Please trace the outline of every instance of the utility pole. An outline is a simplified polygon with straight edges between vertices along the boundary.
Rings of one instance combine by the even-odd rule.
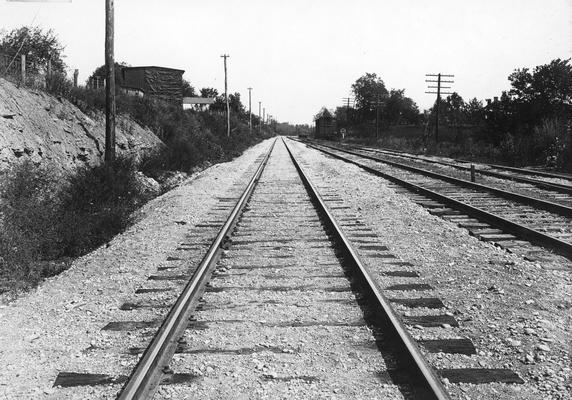
[[[266,123],[266,112],[264,107],[263,109],[263,121],[265,125]]]
[[[259,100],[258,104],[259,102],[259,110],[258,114],[259,120],[259,133],[261,133],[262,126],[261,111],[261,103]]]
[[[380,138],[379,137],[379,98],[376,102],[376,139]]]
[[[248,88],[249,94],[249,132],[252,136],[252,121],[251,104],[251,95],[252,87],[250,87]]]
[[[427,74],[424,76],[432,78],[437,78],[437,80],[431,79],[427,80],[426,78],[425,82],[433,83],[437,83],[437,86],[428,85],[428,89],[437,89],[437,92],[432,91],[424,92],[430,94],[436,94],[437,96],[435,107],[435,140],[438,144],[439,140],[439,110],[441,99],[441,94],[453,94],[450,92],[441,92],[441,89],[450,89],[450,86],[441,86],[442,83],[454,83],[454,80],[442,80],[441,77],[450,78],[454,78],[454,75],[447,75],[439,73],[437,74]]]
[[[350,102],[352,106],[353,105],[355,101],[352,97],[345,97],[341,99],[343,100],[342,101],[347,104],[345,104],[346,112],[346,123],[349,127],[349,116]]]
[[[381,96],[382,95],[378,94],[375,101],[376,111],[376,120],[375,124],[376,128],[376,139],[378,139],[380,135],[379,136],[380,122],[380,105],[384,104],[383,103],[381,100]]]
[[[342,132],[342,139],[344,139],[345,135],[349,135],[349,131],[350,125],[349,116],[350,104],[353,106],[355,103],[355,99],[352,97],[345,97],[341,99],[343,100],[342,101],[347,104],[345,105],[346,111],[346,127],[345,125],[346,133]]]
[[[230,55],[225,54],[220,56],[225,59],[224,60],[224,64],[225,82],[225,93],[226,107],[227,127],[227,135],[229,138],[230,134],[230,112],[228,95],[227,78],[227,59]]]
[[[110,171],[112,164],[115,159],[115,122],[116,112],[115,89],[114,56],[114,0],[106,0],[106,5],[105,10],[106,14],[105,37],[105,52],[106,74],[106,129],[105,152],[104,159],[106,167]]]

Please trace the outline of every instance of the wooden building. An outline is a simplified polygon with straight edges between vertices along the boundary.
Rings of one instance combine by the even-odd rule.
[[[329,112],[325,112],[315,118],[315,128],[314,137],[318,139],[322,139],[333,140],[338,139],[339,135],[337,131],[337,126],[336,119]]]
[[[175,69],[155,66],[143,66],[139,67],[122,67],[122,73],[123,83],[122,87],[127,92],[132,92],[141,93],[145,96],[151,96],[174,102],[182,105],[183,99],[183,94],[182,77],[184,70]]]

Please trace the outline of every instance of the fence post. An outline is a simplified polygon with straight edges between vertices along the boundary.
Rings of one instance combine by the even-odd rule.
[[[25,85],[26,81],[26,58],[25,54],[22,54],[21,57],[21,76],[22,84]]]
[[[79,71],[80,70],[76,69],[74,71],[74,87],[77,87],[78,83],[78,77]]]

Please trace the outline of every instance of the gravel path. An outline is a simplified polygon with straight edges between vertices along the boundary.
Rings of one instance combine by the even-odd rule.
[[[396,193],[385,180],[367,173],[355,166],[328,157],[299,143],[290,141],[298,154],[311,165],[311,177],[324,190],[335,188],[339,198],[347,208],[339,211],[345,215],[355,217],[368,225],[379,239],[378,244],[388,246],[391,253],[400,259],[412,264],[423,280],[435,288],[436,295],[445,303],[447,312],[459,321],[460,328],[415,328],[410,331],[418,339],[448,336],[470,338],[477,348],[477,356],[448,355],[441,353],[427,355],[437,367],[480,367],[509,368],[517,372],[526,382],[522,385],[497,384],[479,385],[462,384],[449,387],[456,399],[570,399],[572,319],[570,315],[572,288],[572,270],[568,262],[563,270],[546,270],[541,263],[532,263],[473,237],[465,230],[430,214],[404,196]],[[433,310],[402,308],[404,315],[428,314]],[[378,280],[383,281],[383,277],[378,274]]]
[[[92,399],[113,397],[118,385],[89,387],[73,390],[51,388],[59,371],[103,373],[115,376],[128,374],[137,359],[123,354],[132,343],[130,332],[111,332],[100,330],[110,321],[157,319],[166,309],[145,309],[126,311],[119,309],[125,301],[132,301],[135,289],[146,285],[147,278],[167,263],[167,258],[179,254],[180,243],[188,241],[190,228],[208,220],[207,213],[220,205],[217,197],[232,196],[247,180],[258,157],[266,151],[272,141],[268,140],[250,149],[234,161],[216,165],[196,175],[179,187],[148,203],[135,216],[137,222],[125,232],[95,251],[75,261],[70,269],[56,277],[48,279],[35,290],[7,305],[0,305],[0,365],[0,399]],[[200,252],[196,252],[188,263],[200,262]]]

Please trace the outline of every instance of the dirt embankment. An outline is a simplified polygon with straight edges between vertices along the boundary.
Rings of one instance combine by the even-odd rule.
[[[105,144],[105,119],[103,114],[89,116],[65,99],[52,96],[42,91],[20,88],[0,77],[0,172],[5,170],[19,160],[28,159],[36,163],[50,162],[68,171],[86,165],[96,165],[103,160]],[[163,142],[149,130],[126,118],[120,116],[117,121],[116,141],[118,154],[137,155],[163,147]]]

